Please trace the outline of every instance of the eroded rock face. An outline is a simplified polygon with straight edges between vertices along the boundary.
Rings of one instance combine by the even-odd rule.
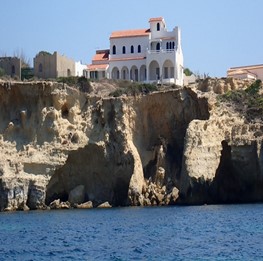
[[[0,210],[15,210],[55,208],[86,207],[96,207],[106,202],[111,206],[137,205],[142,206],[176,204],[192,204],[259,201],[263,200],[262,183],[262,126],[260,122],[252,124],[230,110],[215,106],[214,94],[210,92],[214,88],[198,86],[199,90],[205,87],[205,93],[188,88],[163,91],[134,97],[105,98],[88,95],[62,85],[44,82],[7,84],[0,81],[0,157]],[[233,89],[240,83],[226,82]]]
[[[180,191],[184,202],[197,204],[208,203],[233,203],[262,201],[263,197],[262,188],[263,188],[262,149],[262,144],[263,128],[262,124],[247,124],[240,118],[227,116],[223,119],[213,118],[204,122],[198,121],[191,122],[186,135],[186,143],[184,152],[182,176]]]

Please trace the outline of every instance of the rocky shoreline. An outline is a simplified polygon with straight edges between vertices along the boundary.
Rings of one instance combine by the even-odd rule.
[[[103,89],[103,95],[95,91],[98,83],[94,83],[93,92],[85,93],[66,85],[52,82],[0,82],[0,207],[1,211],[44,209],[55,209],[130,206],[156,206],[180,204],[207,204],[230,203],[263,202],[263,151],[262,147],[263,127],[261,118],[248,119],[230,103],[219,102],[218,95],[234,90],[247,88],[251,83],[246,81],[238,81],[231,79],[209,79],[188,87],[161,90],[147,94],[137,94],[132,96],[110,97]]]

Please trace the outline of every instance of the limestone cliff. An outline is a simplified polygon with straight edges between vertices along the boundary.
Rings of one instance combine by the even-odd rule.
[[[93,206],[97,206],[104,202],[109,202],[112,206],[135,205],[159,205],[181,203],[191,204],[204,203],[260,201],[263,199],[262,184],[262,123],[248,123],[239,115],[215,105],[214,94],[186,88],[159,91],[146,95],[112,97],[87,94],[61,84],[49,82],[15,83],[0,82],[0,210],[31,209],[44,209],[57,199],[73,207],[90,200]],[[202,85],[199,89],[209,90]]]

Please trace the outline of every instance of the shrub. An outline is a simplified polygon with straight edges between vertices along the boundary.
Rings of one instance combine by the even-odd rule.
[[[118,82],[119,88],[114,91],[108,95],[115,97],[118,97],[122,95],[134,96],[136,95],[143,94],[147,94],[151,92],[156,91],[158,90],[157,86],[153,84],[140,83],[136,82],[124,81],[120,81]]]
[[[5,74],[5,70],[4,69],[0,67],[0,77],[4,76]]]
[[[261,83],[262,83],[260,79],[257,80],[250,85],[245,91],[250,95],[253,95],[258,94],[259,91],[261,87]]]

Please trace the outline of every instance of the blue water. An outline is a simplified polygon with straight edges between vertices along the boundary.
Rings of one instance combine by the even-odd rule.
[[[263,204],[255,204],[251,205],[225,205],[178,207],[132,208],[99,209],[85,210],[43,211],[18,212],[14,213],[0,213],[0,260],[140,260],[263,260]]]

